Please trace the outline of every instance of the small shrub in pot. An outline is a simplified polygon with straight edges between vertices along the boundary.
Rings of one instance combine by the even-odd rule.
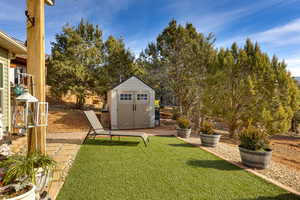
[[[0,166],[1,171],[0,175],[0,199],[3,198],[10,200],[18,199],[22,200],[23,199],[27,199],[25,200],[31,199],[35,200],[36,178],[37,171],[42,169],[47,174],[55,165],[55,161],[49,157],[40,153],[33,152],[27,155],[15,155],[7,157],[6,159],[1,161]]]
[[[268,167],[270,163],[272,154],[272,150],[269,148],[269,144],[268,135],[264,129],[252,126],[248,126],[250,127],[245,128],[240,132],[239,137],[240,143],[239,147],[241,159],[243,164],[250,167],[263,169]]]
[[[211,122],[205,121],[204,122],[200,130],[200,135],[201,143],[203,146],[216,147],[219,142],[221,135],[216,133],[213,128],[213,124]]]
[[[188,138],[190,137],[191,131],[191,124],[190,120],[183,116],[182,116],[177,119],[177,134],[179,137]]]

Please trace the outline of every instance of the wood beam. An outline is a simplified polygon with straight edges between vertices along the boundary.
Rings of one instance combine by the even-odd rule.
[[[33,95],[38,98],[39,101],[44,102],[45,100],[45,38],[45,32],[44,18],[45,20],[44,12],[45,0],[27,0],[27,10],[30,17],[34,17],[34,21],[33,25],[28,19],[27,22],[27,72],[34,76],[34,88]],[[28,152],[38,151],[42,153],[46,153],[46,127],[38,127],[29,129],[28,138]]]
[[[45,3],[50,6],[53,6],[55,3],[55,1],[53,0],[45,0]]]

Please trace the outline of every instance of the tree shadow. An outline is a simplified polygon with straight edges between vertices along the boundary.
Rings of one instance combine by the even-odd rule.
[[[300,200],[300,196],[297,196],[299,195],[288,193],[290,194],[283,194],[276,196],[271,196],[273,197],[267,196],[263,196],[255,198],[247,198],[235,199],[238,200]]]
[[[113,141],[108,140],[92,139],[87,139],[83,145],[94,145],[111,146],[124,146],[133,147],[137,146],[140,142],[132,141],[119,141],[111,140]]]
[[[223,160],[190,160],[186,162],[188,163],[187,164],[194,167],[209,168],[217,169],[220,170],[225,171],[225,170],[229,171],[238,170],[242,170],[242,169],[227,162]]]
[[[47,143],[56,143],[71,144],[76,144],[80,145],[82,142],[82,140],[80,139],[74,139],[58,138],[48,138],[46,139]]]
[[[174,147],[194,147],[196,146],[191,144],[185,143],[182,143],[178,144],[167,144]],[[200,145],[199,144],[199,146],[200,146]]]

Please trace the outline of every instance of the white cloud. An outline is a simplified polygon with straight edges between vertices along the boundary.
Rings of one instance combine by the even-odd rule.
[[[258,41],[265,43],[270,43],[277,46],[292,44],[300,44],[300,18],[297,19],[292,21],[284,25],[277,27],[271,29],[260,33],[255,34],[250,36],[250,38],[253,38]]]
[[[300,76],[300,53],[289,53],[292,52],[300,52],[300,18],[291,21],[283,25],[275,27],[265,31],[260,32],[247,35],[239,36],[234,37],[224,41],[217,42],[217,47],[229,47],[233,42],[237,42],[240,45],[244,43],[247,37],[254,41],[257,41],[263,48],[268,50],[267,53],[273,54],[276,52],[280,52],[279,57],[282,59],[284,59],[288,66],[288,70],[291,72],[293,76]]]
[[[230,46],[233,42],[241,43],[245,41],[248,37],[249,38],[254,41],[256,41],[260,43],[266,44],[273,47],[277,47],[289,45],[295,45],[300,44],[300,18],[298,18],[288,23],[281,26],[278,26],[268,30],[261,32],[250,34],[249,35],[237,36],[221,42],[216,44],[220,47],[226,47]]]
[[[291,1],[281,0],[253,1],[250,3],[246,3],[241,7],[236,7],[236,5],[228,1],[214,1],[206,0],[188,1],[176,0],[169,6],[169,10],[172,10],[177,17],[180,23],[192,22],[197,29],[202,32],[212,32],[216,33],[222,31],[228,26],[244,17],[251,15],[258,12],[262,12],[264,9],[268,9],[273,6],[278,5],[289,4],[297,0]],[[221,8],[228,8],[225,10],[219,9]]]
[[[287,63],[288,67],[287,67],[290,72],[291,72],[293,76],[300,76],[300,53],[299,56],[287,59],[284,61]]]

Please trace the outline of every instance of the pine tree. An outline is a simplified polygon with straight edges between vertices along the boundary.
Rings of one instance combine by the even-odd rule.
[[[261,51],[258,44],[254,44],[248,39],[244,48],[240,48],[234,43],[230,49],[221,49],[218,53],[215,63],[214,71],[207,80],[209,84],[205,91],[205,106],[210,115],[223,120],[228,125],[231,136],[234,136],[238,130],[250,124],[266,129],[269,134],[283,133],[289,130],[293,113],[298,109],[298,105],[299,92],[295,83],[291,76],[286,70],[286,66],[283,62],[279,62],[274,56],[271,61],[269,56]]]
[[[104,55],[103,50],[102,32],[98,27],[82,20],[77,27],[72,27],[69,25],[64,25],[62,33],[56,35],[56,42],[52,42],[52,53],[50,58],[47,63],[47,82],[51,87],[53,93],[59,96],[68,92],[69,91],[77,97],[77,107],[80,108],[84,105],[85,97],[96,90],[97,86],[95,83],[96,77],[94,76],[95,72],[102,64]]]

